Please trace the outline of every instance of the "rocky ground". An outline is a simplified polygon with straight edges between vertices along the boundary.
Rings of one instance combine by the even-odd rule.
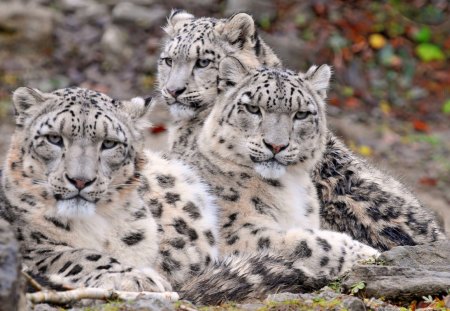
[[[163,33],[161,28],[171,8],[184,8],[197,15],[224,17],[236,11],[245,11],[253,14],[261,30],[261,34],[280,56],[288,68],[305,70],[310,64],[330,63],[335,68],[335,76],[329,102],[330,125],[355,151],[405,182],[425,204],[439,214],[448,234],[450,230],[450,73],[448,59],[450,55],[450,6],[446,0],[374,1],[307,0],[303,1],[285,0],[164,0],[2,0],[0,6],[0,163],[3,159],[14,127],[10,95],[15,88],[25,85],[48,91],[63,87],[77,85],[98,90],[117,98],[128,98],[138,95],[148,95],[154,93],[157,59]],[[372,293],[370,284],[383,281],[365,280],[355,277],[341,287],[347,294],[357,290],[352,296],[341,296],[329,290],[315,296],[288,296],[288,303],[281,302],[279,297],[252,305],[229,305],[222,308],[246,308],[250,310],[337,309],[362,310],[362,304],[369,308],[392,310],[381,301],[361,300],[355,296]],[[427,273],[434,282],[433,276],[447,278],[441,285],[448,284],[450,269],[410,268],[395,263],[393,268],[375,264],[373,275],[380,278],[385,272],[418,276],[411,284],[422,278],[422,273]],[[149,147],[161,149],[166,148],[166,132],[162,131],[169,123],[166,112],[160,107],[155,112],[153,121],[156,126],[148,131]],[[433,287],[428,300],[416,296],[417,307],[435,306],[447,303],[441,290]],[[194,308],[186,303],[173,305],[161,304],[157,309],[169,310],[173,309],[188,310]],[[111,306],[112,310],[139,310],[138,306]],[[355,273],[373,273],[357,267]],[[434,251],[427,250],[439,258],[439,247]],[[0,255],[0,269],[7,260]],[[402,279],[391,279],[400,284],[407,282]],[[1,281],[0,300],[4,299]],[[35,310],[45,310],[46,306],[39,306]],[[324,305],[331,301],[336,305]]]

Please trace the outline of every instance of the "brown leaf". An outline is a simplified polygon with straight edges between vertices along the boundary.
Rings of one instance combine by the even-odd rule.
[[[430,130],[430,129],[429,125],[425,122],[421,120],[416,119],[411,122],[413,122],[413,126],[416,131],[423,132],[429,132]]]
[[[437,179],[430,177],[423,177],[419,179],[419,183],[423,185],[429,186],[433,187],[437,185]]]

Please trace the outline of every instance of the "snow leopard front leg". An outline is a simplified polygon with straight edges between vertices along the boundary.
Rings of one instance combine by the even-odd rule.
[[[303,267],[310,275],[320,275],[328,277],[335,277],[340,275],[347,271],[359,260],[380,255],[377,250],[352,239],[346,234],[324,230],[313,229],[294,228],[287,230],[283,230],[269,221],[250,217],[240,218],[235,212],[231,218],[235,220],[230,227],[229,222],[223,226],[229,226],[224,229],[222,245],[226,253],[238,253],[244,250],[250,251],[267,249],[296,261],[294,266],[299,268]]]
[[[149,207],[158,225],[159,255],[157,261],[158,270],[171,282],[175,289],[202,270],[211,262],[216,259],[218,252],[217,246],[216,207],[207,187],[189,167],[176,160],[167,160],[148,153],[149,164],[142,174],[142,182],[145,188],[151,189],[151,191],[143,190],[140,194]]]
[[[134,268],[130,266],[121,264],[117,259],[108,254],[89,249],[78,249],[65,246],[56,246],[44,236],[36,232],[31,232],[32,238],[40,240],[39,246],[35,245],[28,246],[29,248],[24,250],[24,262],[31,274],[40,276],[48,279],[50,283],[68,288],[89,287],[127,291],[154,291],[158,292],[171,290],[171,286],[160,274],[153,270],[142,270]]]

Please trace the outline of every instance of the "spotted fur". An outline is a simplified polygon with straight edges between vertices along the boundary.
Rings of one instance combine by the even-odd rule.
[[[216,100],[218,87],[218,63],[226,56],[234,56],[247,67],[255,68],[262,64],[271,67],[280,67],[281,63],[275,54],[257,35],[253,19],[245,13],[236,14],[228,19],[196,18],[191,14],[181,11],[175,11],[168,20],[167,31],[168,37],[159,62],[159,87],[164,99],[176,120],[170,131],[171,149],[174,156],[189,162],[195,162],[198,147],[196,139]],[[426,244],[446,238],[437,222],[433,214],[420,203],[411,192],[389,175],[378,170],[354,154],[329,131],[326,136],[325,150],[312,175],[313,184],[317,188],[320,205],[321,227],[347,233],[356,239],[380,250],[385,250],[400,245]],[[175,98],[166,91],[172,87],[176,89],[185,89],[181,95]],[[196,67],[197,62],[204,59],[211,60],[205,68]],[[234,191],[229,191],[228,196],[235,197]],[[167,58],[171,60],[169,67],[166,62]]]
[[[28,268],[28,272],[54,287],[94,287],[132,291],[150,291],[179,290],[183,298],[198,303],[217,303],[227,300],[241,300],[251,298],[262,298],[269,293],[279,290],[295,291],[318,289],[330,279],[312,274],[303,266],[294,265],[294,261],[268,252],[247,255],[218,258],[217,249],[218,240],[215,205],[206,186],[189,167],[179,162],[142,150],[141,130],[149,102],[139,98],[123,102],[117,101],[97,92],[77,88],[45,93],[30,88],[20,88],[13,94],[17,115],[17,126],[1,176],[0,197],[0,216],[11,223],[20,242],[24,263]]]
[[[20,88],[14,92],[17,127],[3,168],[2,185],[0,192],[0,215],[11,223],[21,244],[24,263],[32,274],[42,275],[55,284],[72,287],[96,287],[135,291],[160,291],[176,289],[217,258],[215,205],[205,186],[191,169],[176,160],[169,160],[142,150],[141,130],[149,102],[139,98],[126,102],[117,101],[97,92],[78,88],[58,90],[50,94],[27,88]]]
[[[294,261],[294,265],[305,267],[310,274],[318,276],[335,277],[345,272],[358,260],[379,254],[377,250],[354,240],[345,234],[320,229],[319,204],[310,174],[323,152],[327,133],[324,98],[331,72],[329,66],[322,66],[300,74],[285,70],[269,69],[248,70],[235,58],[229,57],[220,62],[219,88],[221,92],[198,137],[198,151],[193,164],[208,183],[218,199],[220,210],[220,237],[219,246],[222,253],[231,254],[269,250]]]
[[[168,37],[162,50],[158,64],[158,86],[161,91],[162,99],[168,106],[175,121],[171,131],[171,148],[173,152],[189,157],[192,153],[193,137],[207,116],[217,94],[217,74],[219,63],[225,56],[237,54],[241,57],[246,59],[246,63],[254,63],[256,67],[260,62],[268,66],[279,66],[279,61],[273,52],[258,35],[252,19],[248,14],[236,14],[227,19],[220,19],[204,17],[196,18],[187,12],[174,10],[168,19],[168,23],[165,28]]]

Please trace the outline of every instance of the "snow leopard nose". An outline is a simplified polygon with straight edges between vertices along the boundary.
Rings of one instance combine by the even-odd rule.
[[[78,178],[71,178],[66,174],[65,176],[70,183],[72,184],[80,191],[85,188],[94,183],[96,179],[96,178],[89,180]]]
[[[186,87],[182,87],[184,88],[168,89],[167,88],[167,92],[173,97],[176,98],[182,94],[186,89]]]
[[[273,144],[266,142],[263,138],[263,142],[268,149],[271,150],[274,155],[277,154],[282,151],[286,149],[289,145],[289,143],[285,145],[279,145]]]

